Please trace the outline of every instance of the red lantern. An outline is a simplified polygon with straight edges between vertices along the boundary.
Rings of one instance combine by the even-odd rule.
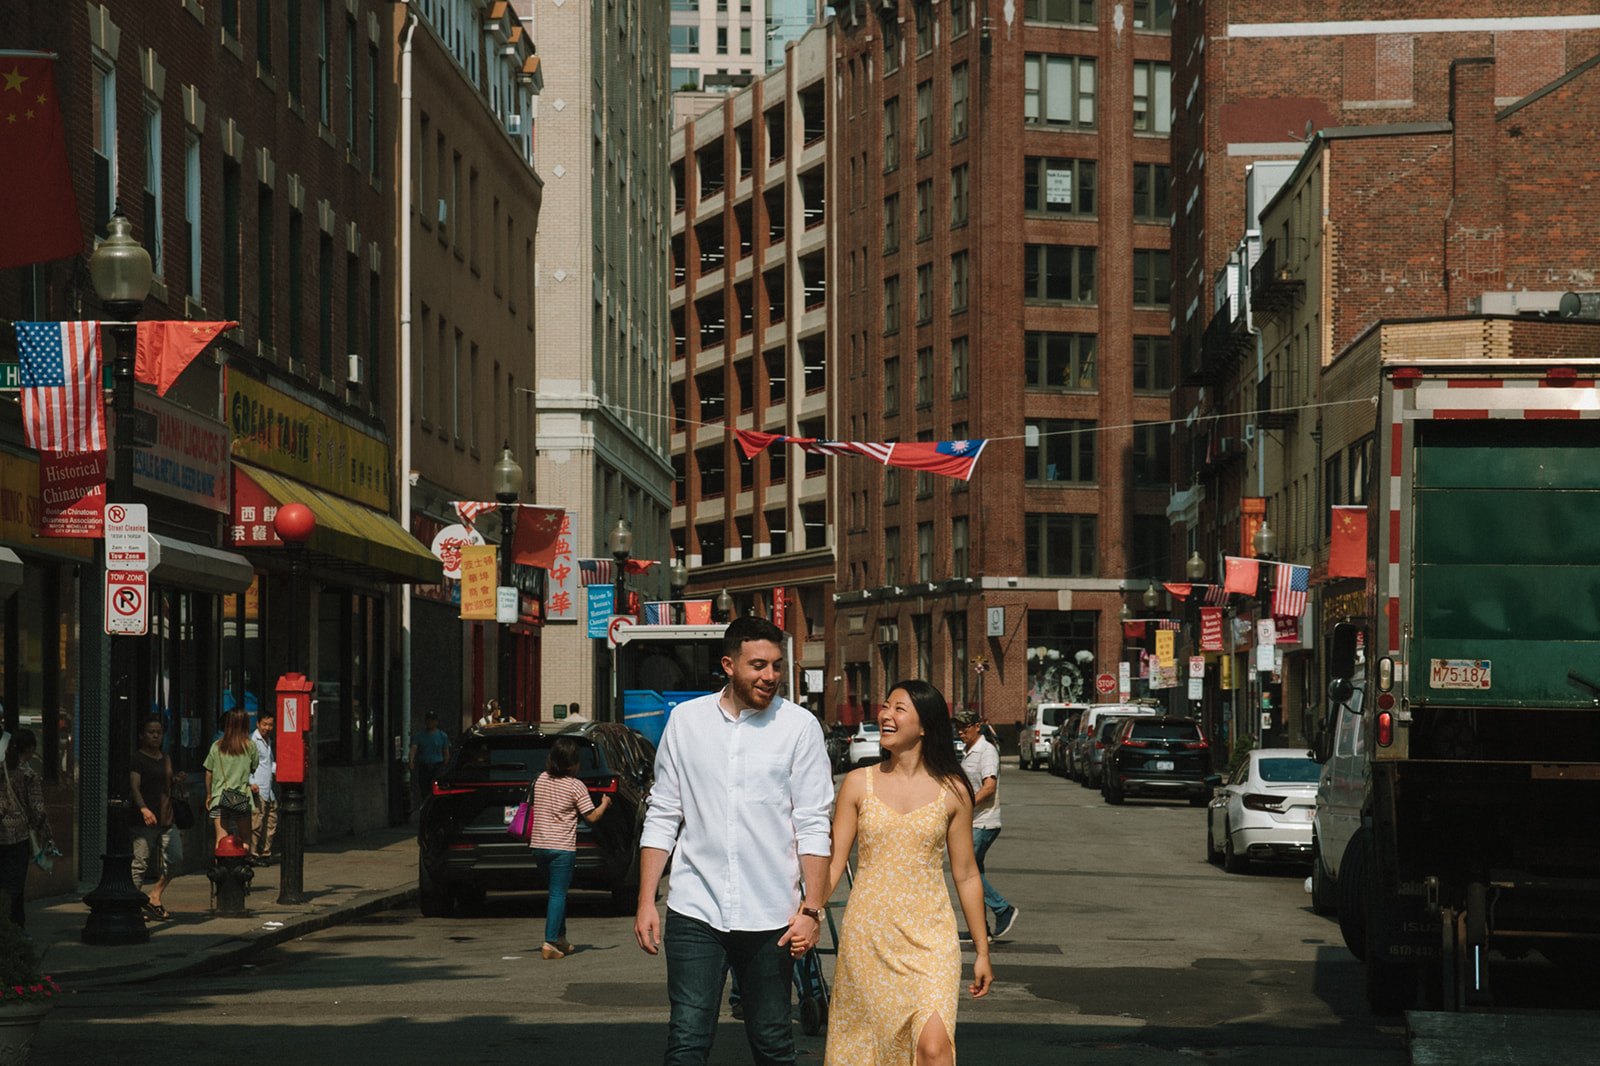
[[[303,543],[309,540],[315,530],[316,520],[314,513],[308,506],[298,503],[293,503],[279,508],[274,519],[274,529],[278,537],[285,542]]]

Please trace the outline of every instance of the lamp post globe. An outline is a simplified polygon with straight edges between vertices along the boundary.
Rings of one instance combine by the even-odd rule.
[[[1153,579],[1146,587],[1142,600],[1144,607],[1149,611],[1153,612],[1157,609],[1159,602],[1159,595],[1156,589],[1156,583]]]
[[[92,283],[106,312],[115,319],[131,319],[137,315],[150,291],[153,275],[151,258],[148,252],[132,235],[131,221],[118,208],[107,222],[108,237],[99,244],[87,261]]]
[[[1265,559],[1276,559],[1276,534],[1264,518],[1261,525],[1253,536],[1252,543],[1256,556]]]
[[[1205,577],[1206,571],[1205,563],[1196,549],[1186,563],[1186,574],[1191,582],[1199,582]]]
[[[734,601],[725,586],[719,593],[714,603],[722,621],[727,622],[732,620]]]
[[[492,481],[495,498],[501,503],[515,503],[520,494],[523,478],[523,470],[513,456],[508,441],[503,444],[502,454],[492,469]]]

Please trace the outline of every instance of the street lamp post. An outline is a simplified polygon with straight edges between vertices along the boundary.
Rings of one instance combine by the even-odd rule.
[[[727,589],[723,587],[715,600],[715,607],[719,616],[719,620],[725,623],[732,621],[735,604]]]
[[[1264,517],[1262,523],[1252,538],[1252,545],[1257,559],[1270,564],[1275,562],[1276,535]],[[1269,565],[1262,568],[1258,593],[1259,606],[1257,615],[1271,618],[1271,603],[1275,585],[1276,565]],[[1267,681],[1261,670],[1251,670],[1252,674],[1257,678],[1257,701],[1254,710],[1256,715],[1267,714]],[[1255,721],[1256,728],[1252,731],[1265,747],[1266,732],[1263,718],[1258,717]]]
[[[688,570],[681,560],[675,560],[669,569],[670,594],[673,601],[674,614],[677,621],[681,624],[686,621],[686,609],[682,601],[687,589],[688,579]]]
[[[614,561],[613,615],[623,614],[625,607],[626,565],[631,556],[633,537],[630,524],[621,517],[608,535],[608,546]],[[620,680],[618,676],[618,654],[613,648],[612,663],[612,708],[613,720],[619,721],[623,720],[620,692]]]
[[[523,471],[514,458],[506,440],[500,459],[493,466],[492,477],[494,493],[499,505],[500,527],[499,585],[501,589],[513,587],[511,558]],[[499,612],[497,595],[497,616],[499,621],[498,690],[500,713],[508,715],[514,719],[519,717],[514,708],[512,678],[513,673],[512,634],[510,626]],[[520,611],[520,592],[516,601]]]
[[[304,782],[305,767],[301,766],[298,773],[287,775],[297,779],[274,782],[279,795],[280,839],[282,866],[278,904],[295,905],[307,901],[303,889],[305,826],[307,806]],[[287,662],[292,667],[300,661],[301,576],[303,572],[305,546],[314,533],[316,524],[315,514],[304,504],[292,503],[279,508],[274,518],[274,532],[284,543],[290,568],[289,607],[287,614]],[[311,721],[308,713],[303,724],[301,759],[309,760]],[[280,730],[288,724],[280,723]]]
[[[136,646],[131,637],[111,635],[110,696],[107,738],[107,805],[101,881],[83,900],[91,908],[80,938],[87,944],[108,945],[147,943],[150,937],[141,913],[146,896],[132,881],[128,791]],[[118,209],[107,223],[109,235],[88,259],[89,271],[115,344],[113,372],[114,455],[107,502],[133,503],[134,427],[134,369],[137,330],[134,322],[151,287],[152,269],[149,253],[131,236],[131,223]],[[105,562],[102,539],[102,571]]]

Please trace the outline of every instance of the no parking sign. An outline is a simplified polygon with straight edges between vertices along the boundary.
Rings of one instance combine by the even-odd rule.
[[[106,570],[105,575],[105,632],[109,634],[132,635],[145,635],[148,627],[148,572],[141,570]]]

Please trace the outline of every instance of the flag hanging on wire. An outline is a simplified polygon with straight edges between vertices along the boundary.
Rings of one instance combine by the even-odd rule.
[[[1248,596],[1254,596],[1257,590],[1259,573],[1259,563],[1257,559],[1226,556],[1225,561],[1225,579],[1223,588],[1226,593],[1238,593]]]
[[[1334,505],[1332,509],[1332,527],[1328,568],[1328,576],[1365,578],[1367,570],[1367,509],[1365,505]]]
[[[156,386],[158,395],[164,395],[191,361],[224,331],[240,327],[240,323],[233,321],[211,322],[176,321],[142,321],[137,324],[137,340],[135,370],[135,380]]]
[[[969,480],[978,457],[987,443],[987,439],[931,442],[849,442],[797,437],[736,429],[735,434],[745,458],[750,460],[773,443],[793,444],[809,454],[841,455],[863,455],[882,464],[934,473]]]
[[[1297,618],[1305,611],[1310,571],[1309,567],[1290,564],[1276,564],[1277,569],[1272,611],[1273,615]]]
[[[15,324],[19,351],[21,395],[25,438],[28,445],[39,451],[89,452],[107,449],[102,371],[102,355],[99,322],[19,322]]]
[[[614,561],[607,559],[578,559],[580,588],[591,585],[609,584],[614,581]],[[640,574],[647,573],[651,567],[658,565],[659,560],[649,560],[628,558],[624,564],[623,574]]]
[[[557,556],[563,554],[565,542],[561,536],[565,512],[564,508],[525,504],[519,506],[512,543],[512,559],[514,563],[548,570],[554,567]]]
[[[490,501],[453,501],[452,505],[462,522],[470,526],[475,524],[476,517],[482,513],[498,508],[498,503]]]

